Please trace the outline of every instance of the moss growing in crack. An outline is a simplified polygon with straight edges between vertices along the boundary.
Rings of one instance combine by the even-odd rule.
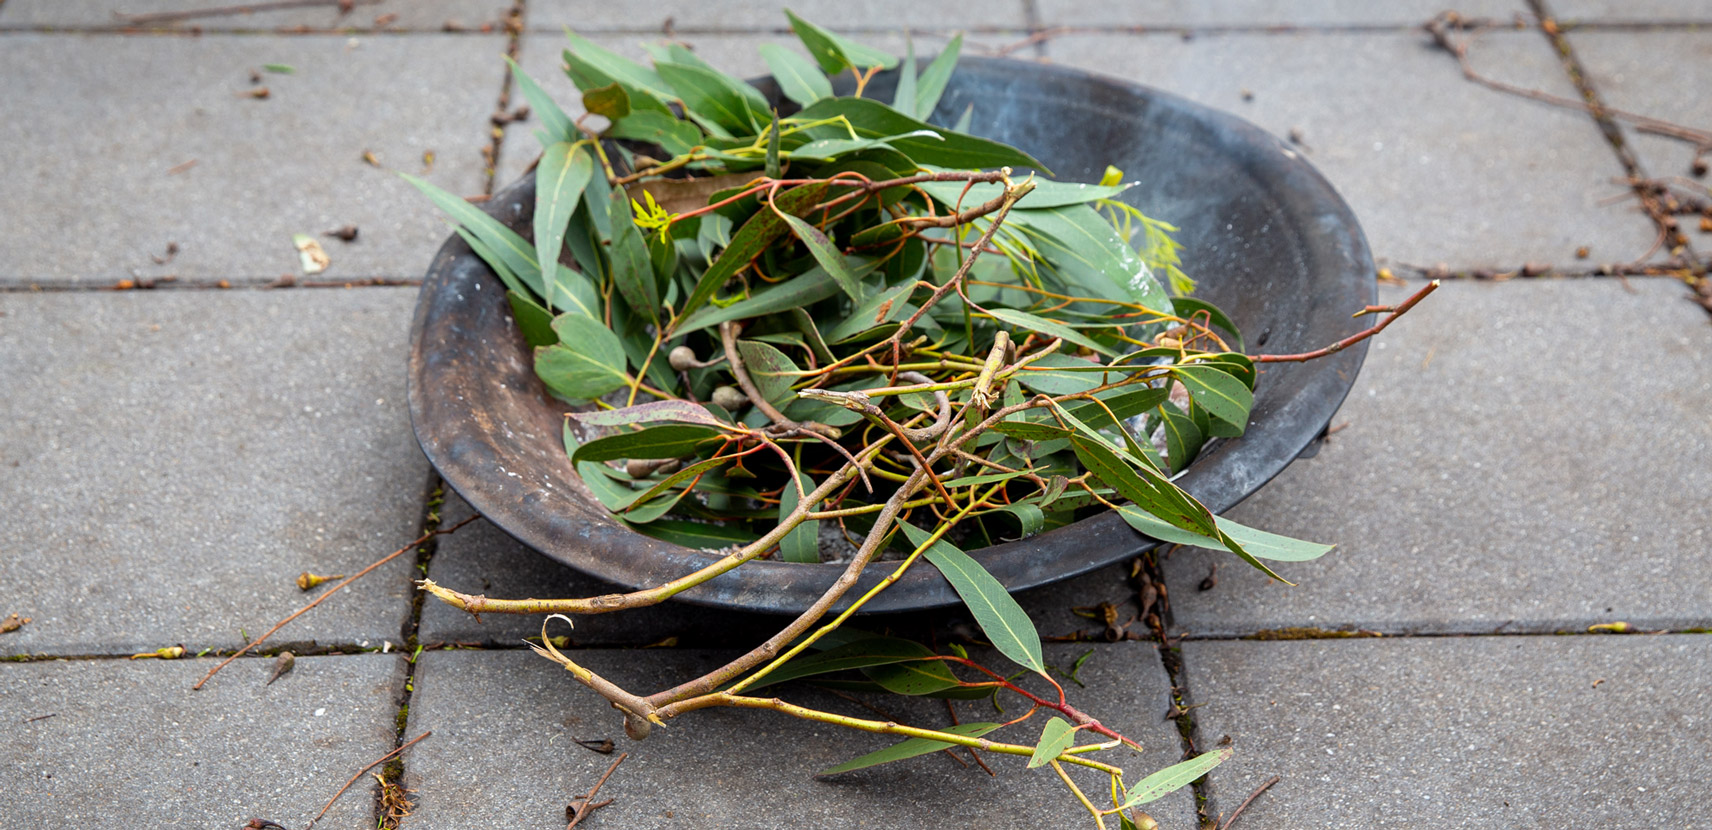
[[[402,736],[406,731],[410,708],[408,704],[404,704],[400,708],[395,717],[395,728],[397,735]]]
[[[1357,638],[1377,638],[1385,636],[1379,632],[1363,630],[1333,630],[1311,627],[1286,627],[1284,628],[1262,630],[1243,638],[1247,640],[1272,641],[1334,639]]]

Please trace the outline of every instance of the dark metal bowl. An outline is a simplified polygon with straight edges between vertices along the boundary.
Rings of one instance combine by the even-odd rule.
[[[1179,226],[1186,270],[1201,283],[1197,294],[1228,311],[1254,350],[1285,354],[1315,349],[1362,329],[1350,313],[1376,300],[1375,266],[1357,220],[1326,180],[1293,148],[1245,121],[1154,89],[1047,65],[970,57],[959,63],[932,121],[949,125],[973,102],[971,132],[1016,145],[1049,165],[1058,179],[1096,182],[1109,163],[1141,183],[1122,197],[1146,213]],[[581,571],[624,586],[652,586],[712,563],[717,557],[636,534],[622,526],[593,498],[574,473],[561,444],[562,405],[550,398],[533,372],[530,353],[510,318],[501,283],[456,235],[441,248],[426,275],[413,324],[408,396],[413,424],[423,450],[448,484],[485,517],[525,544]],[[1244,438],[1221,441],[1195,462],[1178,482],[1217,513],[1232,507],[1280,472],[1322,432],[1350,389],[1367,350],[1364,344],[1307,364],[1268,364],[1260,374],[1251,422]],[[1140,553],[1155,544],[1108,512],[1050,532],[972,553],[1009,589],[1018,590],[1061,580]],[[794,614],[811,604],[836,577],[842,566],[755,561],[679,596],[688,603]],[[915,568],[865,608],[871,611],[902,611],[950,605],[959,599],[935,568]],[[528,236],[534,199],[533,177],[526,177],[489,200],[487,210]],[[870,85],[870,96],[890,101],[891,79],[882,76]],[[880,577],[869,572],[854,597]]]

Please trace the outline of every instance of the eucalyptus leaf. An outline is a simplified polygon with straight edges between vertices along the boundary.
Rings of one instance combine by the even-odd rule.
[[[582,444],[572,456],[573,462],[593,462],[626,459],[672,459],[689,455],[708,442],[718,438],[723,434],[718,430],[703,425],[665,424],[649,427],[639,431],[620,433],[599,438]]]
[[[870,767],[928,754],[952,747],[951,743],[922,738],[910,738],[893,746],[867,754],[821,771],[817,775],[831,775]],[[960,736],[973,738],[982,736],[998,728],[1002,724],[973,722],[946,727],[940,731]]]
[[[920,75],[916,83],[914,116],[924,120],[931,117],[955,68],[963,42],[963,33],[958,33]],[[966,125],[955,128],[960,132],[966,132]]]
[[[764,44],[759,47],[759,51],[786,98],[804,107],[808,106],[821,99],[834,96],[830,82],[814,63],[798,54],[775,44]]]
[[[734,525],[666,519],[660,519],[648,523],[633,525],[634,530],[654,538],[691,549],[718,550],[747,544],[755,540],[756,536],[743,527]]]
[[[841,290],[853,299],[860,299],[862,295],[861,285],[844,256],[821,231],[798,217],[786,214],[782,217],[793,232],[808,248],[822,269],[829,274]]]
[[[949,581],[995,648],[1011,660],[1035,672],[1044,673],[1045,669],[1039,635],[1028,615],[1002,585],[974,559],[953,545],[941,539],[933,542],[924,555]],[[906,522],[900,522],[898,526],[917,548],[928,542],[931,534]]]
[[[787,562],[815,563],[820,561],[819,548],[819,521],[810,519],[802,522],[788,533],[780,542],[780,558]],[[799,503],[798,488],[787,484],[781,493],[778,516],[781,523],[796,510]],[[811,492],[816,486],[812,478],[799,472],[797,479],[803,493]],[[809,509],[818,509],[818,504]]]
[[[567,400],[583,400],[594,399],[626,386],[630,381],[626,368],[626,358],[622,344],[616,334],[595,320],[583,315],[568,313],[554,319],[552,327],[561,342],[554,345],[538,348],[535,352],[535,372],[552,392]]]
[[[778,349],[768,344],[751,340],[738,340],[737,350],[745,364],[746,372],[764,399],[776,407],[782,407],[795,398],[791,387],[799,378],[800,369],[791,359]]]
[[[1065,324],[1039,317],[1029,313],[1013,309],[994,308],[990,310],[994,317],[1009,323],[1018,329],[1019,335],[1033,332],[1062,339],[1066,342],[1085,347],[1099,353],[1114,357],[1117,353],[1111,348],[1092,339]]]
[[[1187,389],[1193,401],[1218,420],[1240,425],[1245,424],[1253,404],[1253,394],[1246,385],[1235,377],[1207,364],[1190,363],[1177,366],[1172,370],[1174,375]]]
[[[594,163],[589,153],[571,142],[556,142],[545,149],[536,169],[536,205],[533,220],[539,267],[542,274],[557,274],[559,257],[570,220],[594,171]],[[547,307],[570,311],[573,306],[568,298],[560,300],[556,280],[545,287]],[[579,308],[587,315],[593,309]]]
[[[793,29],[824,72],[830,76],[850,67],[865,69],[877,66],[888,70],[897,65],[897,58],[880,50],[853,42],[803,19],[786,9],[785,13]]]
[[[669,113],[647,110],[631,112],[613,123],[606,133],[608,137],[637,140],[659,145],[672,155],[682,155],[690,153],[702,143],[702,132],[693,123],[679,119]]]
[[[1075,729],[1070,723],[1059,717],[1053,715],[1042,728],[1042,733],[1027,764],[1027,768],[1036,768],[1044,766],[1058,757],[1061,753],[1072,745],[1075,735]]]
[[[542,125],[541,138],[544,147],[557,142],[574,142],[581,137],[572,120],[557,103],[539,85],[535,80],[522,71],[511,57],[505,57],[506,62],[524,97]]]
[[[1221,516],[1215,519],[1218,528],[1226,535],[1238,541],[1247,552],[1255,557],[1278,561],[1300,562],[1314,560],[1331,551],[1335,546],[1297,539],[1249,527]],[[1229,550],[1222,540],[1182,530],[1136,508],[1128,505],[1119,507],[1120,516],[1136,530],[1161,541],[1216,550]]]
[[[883,636],[865,636],[857,640],[814,654],[796,657],[744,690],[751,691],[791,680],[839,671],[852,670],[875,666],[914,661],[933,656],[932,650],[915,641]]]
[[[796,118],[807,120],[827,119],[841,116],[848,119],[860,137],[875,138],[893,137],[886,142],[918,163],[960,169],[1011,167],[1030,167],[1045,170],[1045,166],[1032,156],[1001,143],[933,126],[905,115],[880,102],[855,98],[835,98],[820,101],[802,111]]]
[[[1218,750],[1202,754],[1192,759],[1178,763],[1149,775],[1130,788],[1120,809],[1125,810],[1154,801],[1191,783],[1209,772],[1234,754],[1234,749],[1227,747]]]
[[[651,256],[641,231],[631,219],[631,203],[625,190],[616,189],[612,191],[609,211],[612,218],[612,235],[610,253],[613,281],[619,293],[631,309],[654,322],[659,322],[661,300]]]

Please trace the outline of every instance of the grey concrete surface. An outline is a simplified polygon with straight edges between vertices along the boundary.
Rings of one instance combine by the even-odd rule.
[[[1127,3],[1092,0],[1036,0],[1041,23],[1048,26],[1133,26],[1166,28],[1235,27],[1406,27],[1418,25],[1450,7],[1438,0],[1391,0],[1382,3],[1365,0],[1171,0]],[[1479,0],[1454,4],[1454,8],[1465,16],[1505,19],[1530,10],[1524,0]]]
[[[333,264],[320,278],[419,277],[447,231],[431,202],[389,170],[422,174],[426,151],[436,154],[429,180],[460,195],[481,192],[486,127],[503,77],[503,38],[464,36],[274,36],[130,37],[118,35],[8,34],[0,58],[0,162],[12,182],[0,195],[0,284],[111,284],[120,279],[176,277],[184,281],[264,282],[300,272],[294,233],[319,236]],[[250,74],[267,62],[292,65],[295,75],[261,74],[268,99],[249,98]],[[349,245],[320,234],[354,224],[362,235]],[[171,261],[156,265],[171,241],[180,248]],[[363,153],[371,151],[387,171],[365,164]]]
[[[302,827],[352,774],[389,751],[395,743],[394,715],[402,662],[396,655],[298,658],[294,669],[269,686],[272,659],[244,659],[233,663],[197,692],[189,687],[215,663],[210,659],[173,661],[54,661],[0,667],[0,824],[12,828],[164,827],[230,830],[257,816],[294,828]],[[334,830],[373,828],[373,780],[356,783],[316,827]]]
[[[421,30],[438,31],[448,27],[475,29],[497,27],[508,4],[503,0],[364,0],[343,15],[334,3],[303,7],[263,9],[239,13],[204,15],[182,20],[132,21],[134,17],[237,6],[246,4],[196,3],[174,0],[9,0],[0,6],[0,28],[49,27],[56,29],[116,28],[134,25],[147,30],[245,31],[306,28],[314,30]]]
[[[1712,102],[1706,94],[1706,66],[1712,62],[1712,28],[1626,32],[1599,29],[1572,32],[1567,38],[1605,103],[1613,108],[1704,130],[1712,126]],[[1643,132],[1630,123],[1619,121],[1646,174],[1656,178],[1689,177],[1697,149],[1692,143]],[[1684,229],[1704,247],[1707,238],[1696,233],[1695,217],[1683,217]],[[1706,196],[1703,178],[1697,195]],[[1712,8],[1702,15],[1712,21]],[[1692,183],[1686,192],[1697,192]]]
[[[1674,279],[1630,279],[1633,295],[1612,279],[1450,282],[1381,334],[1335,424],[1344,424],[1314,458],[1300,460],[1228,515],[1243,523],[1340,546],[1317,562],[1279,564],[1296,588],[1277,584],[1226,554],[1184,550],[1166,561],[1176,625],[1196,635],[1227,636],[1283,627],[1362,628],[1390,633],[1583,630],[1591,623],[1625,620],[1644,629],[1712,627],[1712,574],[1704,566],[1712,509],[1700,495],[1712,482],[1712,426],[1704,410],[1712,395],[1712,327]],[[1214,563],[1220,563],[1218,585],[1204,594],[1195,589]],[[1383,288],[1380,302],[1398,302],[1410,289]]]
[[[237,647],[307,601],[292,581],[302,572],[352,573],[417,536],[427,472],[405,416],[404,353],[413,289],[370,288],[275,291],[0,294],[0,484],[0,605],[35,621],[0,639],[0,653],[127,654],[181,643],[192,650]],[[399,640],[414,563],[407,554],[281,632],[277,643]]]
[[[1625,262],[1644,254],[1657,234],[1648,221],[1630,208],[1599,203],[1624,189],[1611,180],[1624,172],[1602,135],[1585,115],[1494,91],[1465,81],[1451,55],[1434,49],[1425,33],[1290,33],[1210,35],[1186,41],[1174,36],[1065,36],[1048,43],[1048,54],[1057,62],[1154,86],[1240,116],[1283,138],[1298,133],[1308,158],[1351,204],[1378,258],[1398,265],[1514,268],[1532,261],[1585,270],[1595,262]],[[1577,94],[1544,37],[1536,32],[1499,31],[1470,36],[1472,61],[1480,70],[1508,82],[1573,97]],[[1589,246],[1593,262],[1577,263],[1575,249]]]
[[[1545,6],[1562,21],[1596,26],[1617,23],[1697,22],[1702,23],[1712,22],[1712,8],[1697,0],[1550,0]]]
[[[718,3],[672,0],[640,7],[624,4],[602,4],[571,0],[535,0],[529,4],[527,27],[533,31],[560,33],[565,26],[581,31],[616,30],[653,33],[664,31],[668,19],[672,30],[687,33],[705,32],[764,31],[789,34],[790,24],[783,11],[787,7],[800,17],[822,27],[843,31],[876,31],[890,33],[906,28],[952,30],[1008,30],[1020,32],[1029,25],[1023,0],[996,0],[973,5],[893,0],[796,0],[792,2]]]
[[[1049,770],[1026,770],[1022,758],[986,756],[997,777],[937,754],[817,781],[812,773],[896,741],[827,725],[796,722],[769,712],[713,709],[686,714],[641,743],[625,739],[616,713],[557,666],[526,652],[440,651],[422,655],[408,734],[436,733],[412,752],[406,783],[419,791],[420,803],[410,828],[513,828],[562,822],[566,802],[587,790],[614,759],[578,746],[574,740],[612,738],[629,756],[599,793],[616,801],[588,821],[598,826],[795,828],[807,826],[896,827],[1020,827],[1083,826],[1092,820]],[[1080,673],[1088,688],[1069,687],[1070,699],[1094,706],[1103,722],[1143,743],[1143,754],[1111,752],[1111,763],[1144,772],[1175,762],[1182,751],[1174,726],[1159,719],[1168,706],[1168,683],[1151,644],[1102,645]],[[652,691],[719,666],[720,652],[584,650],[572,656],[627,689]],[[904,722],[948,726],[948,715],[940,701],[885,699],[875,701]],[[847,700],[785,685],[776,691],[787,700],[862,718],[886,719]],[[1152,814],[1168,828],[1193,828],[1193,800],[1185,789],[1154,804]],[[994,739],[1031,743],[1040,736],[1039,718],[992,734]],[[959,704],[962,722],[999,719],[989,702]],[[1082,652],[1075,647],[1048,647],[1048,662],[1068,662]],[[1090,794],[1103,785],[1097,774],[1074,776]],[[1022,713],[1015,703],[1007,703],[1011,718]]]
[[[1260,783],[1276,773],[1282,780],[1254,802],[1236,825],[1251,830],[1342,830],[1346,828],[1696,828],[1703,825],[1712,795],[1712,698],[1704,679],[1712,667],[1712,636],[1678,635],[1658,637],[1487,637],[1458,639],[1326,640],[1283,643],[1193,642],[1184,645],[1193,694],[1203,743],[1229,735],[1237,754],[1210,776],[1215,810],[1228,814]]]

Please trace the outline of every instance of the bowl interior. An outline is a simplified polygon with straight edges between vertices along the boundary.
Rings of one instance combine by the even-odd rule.
[[[1148,215],[1178,226],[1185,270],[1200,283],[1196,295],[1221,306],[1240,327],[1251,352],[1293,353],[1321,347],[1363,328],[1350,312],[1375,301],[1375,269],[1363,234],[1345,202],[1297,151],[1247,122],[1160,91],[1065,69],[1021,62],[969,57],[961,60],[931,121],[951,125],[973,104],[970,131],[1018,146],[1050,166],[1056,179],[1097,182],[1109,164],[1140,183],[1121,197]],[[580,570],[630,588],[655,585],[715,561],[716,556],[651,539],[622,527],[581,485],[562,450],[562,404],[550,398],[534,375],[530,354],[512,322],[501,284],[456,235],[439,251],[424,281],[414,322],[410,372],[410,412],[422,448],[444,479],[478,511],[521,542]],[[1323,430],[1353,383],[1367,347],[1363,344],[1312,363],[1263,365],[1247,435],[1212,445],[1177,482],[1217,513],[1229,509],[1282,470]],[[1108,512],[1028,539],[972,552],[1008,589],[1017,590],[1056,581],[1135,555],[1154,544]],[[679,596],[684,602],[794,614],[811,604],[836,577],[842,566],[756,561]],[[864,610],[880,612],[938,607],[959,601],[947,582],[932,568],[916,568]],[[490,199],[485,208],[527,237],[534,203],[533,177],[526,177]],[[869,86],[869,97],[890,101],[892,79],[882,76]]]

